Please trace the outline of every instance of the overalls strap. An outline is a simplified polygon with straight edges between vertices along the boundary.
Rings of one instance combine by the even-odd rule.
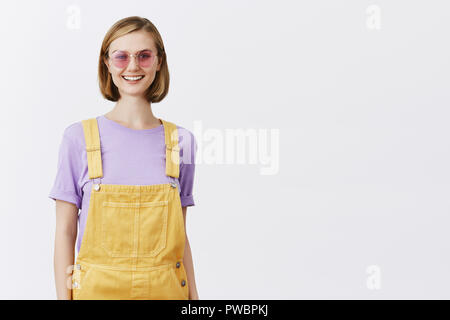
[[[89,178],[91,179],[103,177],[102,167],[101,150],[100,138],[99,134],[98,125],[96,118],[92,118],[82,121],[86,145],[86,149],[88,164],[88,168]],[[163,124],[165,137],[166,157],[166,175],[176,178],[179,178],[180,149],[178,145],[178,133],[176,125],[173,123],[160,119]]]
[[[165,135],[166,155],[166,175],[176,178],[180,177],[179,176],[179,172],[180,154],[179,156],[180,149],[178,145],[178,133],[176,125],[173,123],[160,119],[163,123]]]
[[[88,164],[88,171],[90,179],[103,177],[102,167],[101,150],[99,131],[96,117],[85,120],[82,120],[84,134],[86,145],[86,149]]]

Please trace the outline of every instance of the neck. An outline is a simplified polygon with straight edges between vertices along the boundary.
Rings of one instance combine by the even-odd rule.
[[[118,101],[113,109],[104,115],[109,119],[123,124],[131,128],[140,129],[144,129],[153,128],[161,124],[158,118],[154,116],[152,111],[151,104],[147,100],[142,97],[124,96]]]

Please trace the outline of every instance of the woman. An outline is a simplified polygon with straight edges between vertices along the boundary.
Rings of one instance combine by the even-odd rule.
[[[106,114],[71,124],[65,129],[59,153],[58,172],[49,197],[56,200],[56,228],[54,261],[56,286],[58,299],[198,299],[190,246],[186,233],[186,207],[194,205],[192,192],[197,145],[193,134],[186,129],[153,116],[151,103],[160,101],[168,94],[169,76],[163,41],[156,27],[147,19],[134,16],[117,21],[106,34],[101,47],[99,62],[99,76],[100,90],[105,98],[116,102],[114,108]],[[74,246],[77,233],[77,220],[79,224],[77,248],[78,254],[74,265]]]

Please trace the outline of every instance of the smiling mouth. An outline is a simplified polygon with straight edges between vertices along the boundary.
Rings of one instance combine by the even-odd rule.
[[[144,78],[144,75],[139,75],[141,76],[123,76],[121,77],[127,81],[138,81]]]

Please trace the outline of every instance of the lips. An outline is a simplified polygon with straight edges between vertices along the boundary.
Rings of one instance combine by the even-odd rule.
[[[135,76],[125,75],[127,76],[123,76],[121,77],[127,81],[138,81],[144,78],[145,76],[143,75],[139,75]]]

